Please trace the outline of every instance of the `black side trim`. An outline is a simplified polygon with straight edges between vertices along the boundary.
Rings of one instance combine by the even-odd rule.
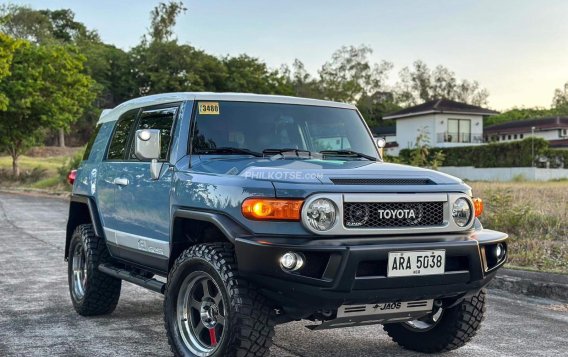
[[[167,273],[168,270],[169,258],[147,253],[143,251],[124,246],[120,246],[120,256],[121,260],[128,262],[130,264],[135,264],[139,266],[143,267],[147,269],[151,269],[155,271]]]

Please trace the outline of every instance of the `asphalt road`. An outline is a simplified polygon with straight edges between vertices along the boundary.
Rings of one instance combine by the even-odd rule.
[[[170,355],[163,325],[161,296],[125,282],[116,312],[107,317],[85,318],[75,314],[68,296],[66,265],[63,261],[65,226],[68,205],[66,201],[57,198],[41,197],[0,193],[0,356],[115,356]],[[452,356],[568,356],[568,311],[558,302],[510,295],[496,291],[490,291],[487,317],[479,334],[466,347],[448,354]],[[375,326],[313,332],[304,328],[304,321],[277,326],[272,356],[414,356],[419,354],[407,352],[391,342],[380,326]]]

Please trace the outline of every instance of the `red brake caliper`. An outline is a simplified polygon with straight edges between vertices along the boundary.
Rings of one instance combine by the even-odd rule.
[[[211,345],[212,347],[217,345],[217,341],[216,334],[214,326],[213,328],[209,328],[209,332]]]

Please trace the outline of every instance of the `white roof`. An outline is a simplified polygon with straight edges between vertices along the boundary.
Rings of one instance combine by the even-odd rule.
[[[350,109],[357,109],[354,105],[343,103],[330,101],[279,95],[264,95],[244,93],[224,93],[202,92],[177,92],[173,93],[168,93],[152,95],[141,97],[127,101],[110,110],[106,109],[102,111],[98,124],[117,120],[121,114],[132,109],[142,107],[182,101],[197,100],[240,101],[243,102],[256,102],[269,103],[292,104],[331,107]]]

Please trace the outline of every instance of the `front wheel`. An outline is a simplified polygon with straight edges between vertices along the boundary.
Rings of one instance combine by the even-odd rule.
[[[484,289],[475,295],[465,299],[455,306],[448,309],[436,308],[432,313],[420,319],[408,322],[389,324],[384,325],[384,329],[393,340],[403,347],[415,351],[429,353],[433,353],[449,351],[463,346],[473,338],[478,330],[484,317],[485,309],[485,299],[486,293]]]
[[[169,274],[165,293],[164,308],[165,326],[172,352],[177,356],[262,356],[268,353],[274,333],[274,326],[271,309],[264,298],[244,280],[239,277],[232,246],[228,244],[219,243],[215,244],[201,244],[184,251],[176,261]]]

